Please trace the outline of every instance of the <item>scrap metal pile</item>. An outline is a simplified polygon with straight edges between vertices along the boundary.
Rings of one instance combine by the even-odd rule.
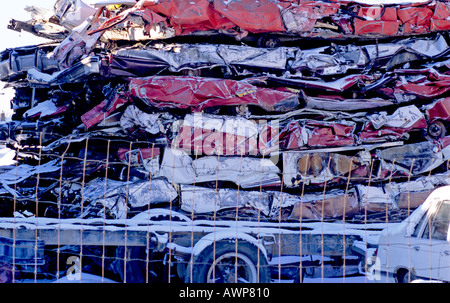
[[[33,17],[29,22],[11,20],[10,29],[29,32],[54,41],[46,44],[4,50],[0,55],[0,79],[16,90],[12,105],[15,113],[11,122],[3,125],[2,134],[9,147],[17,151],[17,166],[4,168],[0,178],[0,215],[69,218],[127,218],[150,208],[169,207],[194,216],[213,216],[218,219],[239,216],[251,220],[360,219],[417,207],[434,187],[450,183],[447,162],[450,156],[450,137],[447,132],[450,115],[450,54],[448,30],[450,26],[450,1],[380,1],[226,0],[193,0],[99,1],[91,6],[81,1],[58,0],[53,10],[27,7]]]

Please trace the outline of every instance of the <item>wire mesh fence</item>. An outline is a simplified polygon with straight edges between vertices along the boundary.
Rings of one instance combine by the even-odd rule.
[[[15,91],[11,103],[12,120],[0,124],[0,137],[7,147],[0,149],[0,282],[79,282],[93,279],[102,282],[146,283],[245,282],[409,282],[415,280],[450,280],[449,216],[448,195],[450,157],[449,36],[450,1],[380,6],[367,1],[332,3],[293,1],[267,1],[254,8],[251,1],[219,1],[139,1],[87,4],[77,1],[58,1],[50,11],[27,7],[33,18],[27,23],[12,19],[8,28],[52,39],[52,43],[8,49],[0,53],[0,80]],[[185,25],[169,10],[164,5],[186,8]],[[260,27],[234,23],[234,15],[252,17]],[[277,26],[265,26],[267,15],[275,16]],[[304,27],[305,16],[317,10],[311,18]],[[2,156],[13,155],[7,165]],[[219,8],[226,3],[230,11]]]
[[[176,283],[193,282],[227,283],[246,282],[262,283],[279,282],[403,282],[416,279],[446,280],[449,275],[449,243],[447,235],[449,218],[449,204],[444,197],[425,207],[424,201],[434,189],[449,184],[448,161],[443,160],[426,171],[423,166],[437,159],[399,157],[399,163],[394,159],[387,165],[374,157],[362,164],[353,151],[313,153],[309,150],[293,152],[294,158],[249,157],[243,154],[234,156],[186,154],[181,150],[168,150],[167,146],[151,142],[125,140],[115,135],[92,135],[60,138],[48,148],[39,145],[16,151],[16,164],[3,168],[2,180],[0,229],[1,233],[1,276],[3,282],[26,282],[81,281],[92,279],[102,282]],[[296,164],[297,176],[287,181],[286,168]],[[270,169],[271,165],[282,168],[274,177]],[[182,182],[178,180],[189,177],[191,181]],[[367,169],[364,174],[360,173],[362,165]],[[421,168],[426,173],[413,174]],[[391,170],[383,169],[381,163]],[[438,227],[444,232],[435,232]]]

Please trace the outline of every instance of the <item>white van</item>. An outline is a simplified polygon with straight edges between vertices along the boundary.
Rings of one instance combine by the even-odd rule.
[[[450,235],[449,231],[450,211],[450,186],[444,186],[433,191],[423,204],[419,207],[406,219],[397,226],[383,230],[379,238],[378,247],[376,253],[377,270],[375,272],[378,276],[375,281],[383,283],[390,282],[407,283],[415,280],[442,281],[450,282]]]

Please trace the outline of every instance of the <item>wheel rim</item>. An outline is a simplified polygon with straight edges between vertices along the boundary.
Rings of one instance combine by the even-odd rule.
[[[441,138],[445,136],[445,126],[442,122],[438,121],[431,123],[430,126],[428,128],[428,134],[433,138],[437,138],[435,139]]]
[[[258,40],[257,45],[258,47],[267,48],[275,48],[281,46],[281,42],[280,41],[277,37],[271,36],[261,36]]]
[[[273,38],[269,38],[265,43],[267,48],[274,48],[278,46],[279,45],[279,41],[277,39]]]
[[[254,263],[246,256],[240,253],[231,252],[223,255],[216,259],[211,266],[208,271],[207,278],[207,283],[257,283],[257,269]]]
[[[235,107],[236,114],[240,116],[246,117],[250,115],[250,111],[248,106],[246,105],[239,105]]]

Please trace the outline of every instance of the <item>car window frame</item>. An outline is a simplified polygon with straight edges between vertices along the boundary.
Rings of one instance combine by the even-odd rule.
[[[450,223],[447,229],[447,232],[446,239],[439,239],[433,238],[429,231],[429,227],[430,223],[434,222],[435,217],[436,217],[440,210],[442,205],[446,202],[450,204],[450,200],[446,199],[444,200],[440,200],[434,205],[428,209],[420,220],[419,224],[421,225],[418,234],[417,238],[436,241],[445,241],[450,242]],[[432,213],[429,212],[434,208],[437,210]],[[416,229],[415,228],[413,234],[415,234]]]
[[[412,233],[411,232],[411,237],[421,239],[424,232],[425,227],[429,220],[426,220],[426,219],[428,212],[427,210],[422,216],[418,223],[416,224]]]

